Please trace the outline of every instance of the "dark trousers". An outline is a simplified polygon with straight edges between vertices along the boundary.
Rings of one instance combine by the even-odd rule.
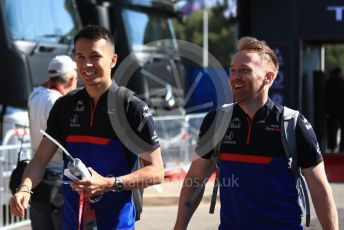
[[[61,230],[63,229],[62,218],[62,208],[51,210],[43,209],[30,206],[30,217],[32,230]]]
[[[340,118],[333,116],[328,116],[327,121],[327,146],[332,152],[337,146],[337,132],[339,128],[341,129],[340,138],[340,142],[339,151],[342,152],[344,151],[344,139],[343,141],[344,135],[344,117],[340,117]]]

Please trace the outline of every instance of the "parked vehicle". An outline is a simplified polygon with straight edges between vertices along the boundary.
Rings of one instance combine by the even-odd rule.
[[[174,11],[173,4],[169,1],[159,1],[147,0],[143,1],[133,0],[124,0],[110,1],[104,0],[98,1],[88,0],[77,0],[76,2],[83,24],[98,24],[110,29],[115,36],[116,52],[119,57],[119,65],[130,54],[131,64],[135,69],[130,76],[124,76],[123,80],[119,79],[115,79],[120,85],[124,85],[131,89],[148,104],[153,111],[154,116],[168,110],[170,115],[172,110],[177,108],[176,114],[180,114],[183,106],[183,101],[184,81],[185,77],[184,68],[179,54],[172,22],[171,18],[176,15]],[[177,85],[178,80],[181,84]]]
[[[52,1],[42,0],[0,0],[0,46],[1,50],[0,61],[0,69],[1,75],[0,94],[1,120],[7,114],[6,110],[7,106],[26,109],[27,100],[33,88],[45,82],[47,78],[47,67],[50,60],[55,56],[61,54],[73,55],[73,38],[76,33],[83,25],[96,24],[106,27],[114,34],[117,53],[119,57],[118,67],[128,55],[133,70],[130,76],[126,75],[120,79],[115,79],[119,85],[124,85],[132,90],[149,105],[152,112],[162,144],[169,148],[172,141],[177,134],[181,138],[186,131],[184,103],[185,73],[183,64],[180,56],[171,18],[176,16],[172,2],[164,0],[118,0],[114,1],[106,0],[56,0]],[[174,143],[181,147],[180,139]],[[170,116],[167,120],[165,116]]]

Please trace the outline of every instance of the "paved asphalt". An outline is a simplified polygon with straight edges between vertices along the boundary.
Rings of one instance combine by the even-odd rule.
[[[164,182],[160,188],[149,188],[145,190],[145,194],[144,201],[145,199],[144,209],[141,220],[137,222],[136,229],[141,230],[150,230],[173,229],[177,211],[177,205],[181,182],[177,181],[171,182]],[[212,230],[217,228],[219,221],[219,205],[217,207],[214,215],[208,214],[209,204],[209,198],[212,186],[210,183],[206,188],[204,202],[200,204],[200,206],[192,218],[188,229],[193,230]],[[340,229],[344,229],[344,183],[331,183],[338,211],[340,224]],[[310,229],[315,230],[321,229],[319,222],[315,214],[313,206],[311,207],[311,216],[312,218],[310,227],[304,229],[306,230]],[[18,230],[31,230],[30,226],[26,226],[15,229]],[[160,189],[163,189],[162,193]]]

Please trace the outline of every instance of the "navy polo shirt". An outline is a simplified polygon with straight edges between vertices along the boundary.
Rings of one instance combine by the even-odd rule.
[[[283,111],[283,107],[274,103],[269,99],[265,105],[257,111],[252,120],[237,103],[234,108],[231,121],[223,139],[219,154],[220,166],[220,177],[221,223],[218,229],[302,229],[301,220],[302,211],[298,204],[295,178],[288,168],[288,164],[281,140],[281,122]],[[297,142],[298,164],[302,169],[318,165],[322,160],[319,146],[314,132],[311,126],[304,116],[300,115],[297,121],[297,126],[295,131]],[[209,131],[215,116],[216,112],[211,112],[205,117],[200,130],[200,138]],[[197,153],[206,159],[210,159],[214,149],[206,153],[198,151],[209,140],[199,139]]]

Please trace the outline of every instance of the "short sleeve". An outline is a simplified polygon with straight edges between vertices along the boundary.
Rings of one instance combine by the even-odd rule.
[[[154,123],[151,112],[146,104],[138,98],[134,97],[130,102],[127,114],[127,120],[137,137],[145,143],[143,146],[138,146],[141,152],[150,152],[160,147],[159,139],[154,126]]]
[[[68,125],[64,123],[62,126],[61,121],[62,117],[60,116],[66,115],[62,108],[63,108],[64,98],[65,97],[60,97],[59,100],[58,98],[50,111],[49,116],[47,122],[47,127],[46,132],[55,139],[62,143],[63,141],[64,143],[63,137],[63,133],[64,125]]]
[[[322,157],[320,147],[318,142],[314,131],[311,125],[304,116],[300,114],[298,118],[296,130],[297,152],[298,152],[297,159],[298,163],[301,168],[307,168],[315,166],[321,162],[323,161]]]
[[[212,141],[211,137],[215,136],[214,135],[214,128],[212,124],[215,118],[216,113],[217,112],[213,111],[209,113],[208,113],[203,120],[201,125],[197,143],[197,145],[195,150],[196,154],[205,159],[211,159],[211,157],[214,151],[214,149],[212,145]]]

